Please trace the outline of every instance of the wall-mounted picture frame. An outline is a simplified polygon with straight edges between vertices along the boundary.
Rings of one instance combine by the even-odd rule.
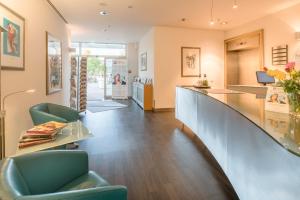
[[[49,95],[58,92],[62,90],[62,42],[58,39],[51,35],[50,33],[46,32],[46,94]]]
[[[181,76],[184,77],[198,77],[201,72],[201,48],[197,47],[182,47],[181,50]]]
[[[141,69],[141,71],[147,71],[147,52],[143,53],[142,53],[140,57]]]
[[[3,70],[25,70],[25,19],[17,13],[6,6],[0,2],[0,25],[8,31],[2,34],[1,39],[1,54],[0,52],[1,60],[1,65]]]

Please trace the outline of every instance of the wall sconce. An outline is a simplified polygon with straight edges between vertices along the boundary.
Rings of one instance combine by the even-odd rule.
[[[300,32],[296,32],[295,35],[296,40],[300,40]]]

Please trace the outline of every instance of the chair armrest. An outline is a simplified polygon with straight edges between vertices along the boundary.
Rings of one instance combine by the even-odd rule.
[[[42,151],[15,157],[13,158],[22,176],[28,185],[32,194],[45,193],[50,193],[57,190],[68,183],[81,176],[88,173],[88,157],[87,153],[83,151],[71,150],[68,151],[64,150],[50,150],[48,151]]]
[[[34,125],[38,125],[41,124],[51,121],[61,122],[63,123],[67,123],[69,122],[65,119],[61,117],[55,115],[40,111],[36,110],[31,110],[30,113],[31,114]]]
[[[54,104],[49,103],[48,105],[49,111],[52,114],[56,115],[65,119],[69,122],[73,122],[78,120],[79,118],[79,112],[71,108],[65,106]]]
[[[71,191],[48,194],[40,195],[35,195],[23,196],[16,199],[18,200],[100,200],[98,199],[105,200],[127,200],[127,188],[123,186],[109,186],[105,187],[101,187],[89,189]]]

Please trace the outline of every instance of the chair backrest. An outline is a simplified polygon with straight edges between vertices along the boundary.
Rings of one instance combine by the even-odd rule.
[[[2,162],[1,168],[0,173],[1,171],[0,192],[0,197],[4,199],[13,199],[19,196],[27,195],[31,195],[28,187],[18,168],[15,164],[14,160],[9,158],[5,161]]]
[[[49,113],[50,113],[57,116],[64,117],[65,112],[67,112],[66,107],[61,105],[50,103],[48,103],[48,107]]]
[[[72,181],[78,177],[88,173],[88,157],[86,153],[81,151],[45,151],[12,158],[20,172],[26,183],[29,191],[32,195],[50,193],[55,192],[63,186]]]
[[[38,104],[31,107],[30,110],[35,110],[44,112],[49,113],[48,104],[49,103],[40,103],[42,104]]]
[[[43,118],[40,116],[44,113],[49,113],[48,104],[46,103],[40,103],[42,104],[35,105],[30,108],[29,111],[30,114],[34,125],[38,125],[44,123]]]

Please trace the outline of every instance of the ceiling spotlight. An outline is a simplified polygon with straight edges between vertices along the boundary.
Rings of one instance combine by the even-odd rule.
[[[231,8],[236,9],[238,8],[238,5],[237,0],[234,0],[233,7]]]
[[[223,25],[227,25],[229,23],[226,21],[224,21],[219,24]]]
[[[211,0],[211,4],[210,15],[210,24],[211,26],[215,24],[214,19],[213,21],[214,17],[213,14],[214,2],[215,1]]]
[[[98,4],[103,7],[107,6],[108,5],[104,2],[102,2]]]
[[[109,14],[107,11],[103,10],[104,11],[100,11],[100,15],[105,16]]]

